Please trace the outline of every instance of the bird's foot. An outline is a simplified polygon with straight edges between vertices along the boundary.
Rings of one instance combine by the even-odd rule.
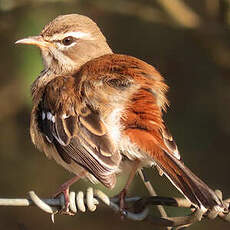
[[[70,208],[70,204],[69,189],[69,185],[65,183],[61,185],[58,189],[53,196],[53,197],[57,197],[63,194],[64,198],[64,202],[63,206],[59,212],[59,214],[68,215],[69,215],[73,216],[74,214],[74,213],[70,211],[69,206]]]
[[[64,203],[63,207],[60,211],[59,213],[69,215],[74,215],[74,213],[70,211],[70,202],[69,189],[71,185],[77,181],[83,176],[85,175],[85,171],[83,171],[83,172],[78,175],[77,175],[70,179],[60,186],[56,192],[53,196],[54,197],[60,196],[62,193],[64,196]]]

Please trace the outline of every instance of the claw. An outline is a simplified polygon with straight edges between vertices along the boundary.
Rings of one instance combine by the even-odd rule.
[[[70,208],[70,203],[69,190],[69,186],[67,186],[64,184],[59,187],[59,188],[53,196],[55,198],[61,195],[62,193],[64,196],[64,203],[62,208],[59,212],[60,214],[69,215],[73,216],[74,214],[74,213],[70,211],[69,206]]]
[[[85,174],[84,170],[82,173],[74,177],[67,181],[59,187],[55,194],[54,193],[53,197],[56,197],[63,193],[64,197],[64,204],[62,210],[58,213],[69,215],[74,215],[74,213],[70,211],[69,206],[70,208],[70,200],[69,191],[69,187],[83,176],[85,175]]]

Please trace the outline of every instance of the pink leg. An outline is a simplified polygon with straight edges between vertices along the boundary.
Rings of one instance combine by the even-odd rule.
[[[125,207],[125,200],[127,192],[128,189],[135,176],[137,170],[140,163],[140,161],[138,160],[136,160],[133,165],[129,175],[128,179],[124,188],[120,193],[119,195],[120,205],[120,211],[122,212]]]
[[[84,171],[80,173],[78,174],[80,175],[77,175],[70,179],[60,186],[53,196],[53,197],[57,197],[58,196],[62,193],[63,193],[65,200],[65,207],[63,211],[62,209],[62,213],[63,213],[71,215],[71,213],[69,211],[70,200],[69,195],[69,187],[77,181],[86,175],[86,172]]]

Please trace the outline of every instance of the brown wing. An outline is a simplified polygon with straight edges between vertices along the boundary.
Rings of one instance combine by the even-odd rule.
[[[70,163],[73,161],[80,165],[92,174],[107,187],[113,187],[116,181],[115,172],[117,171],[120,160],[120,155],[115,149],[113,143],[107,134],[107,131],[104,124],[100,121],[100,113],[89,105],[85,103],[81,103],[75,93],[75,85],[74,78],[70,77],[58,78],[48,84],[44,93],[43,100],[40,102],[37,113],[37,120],[39,129],[50,144],[53,144],[56,148],[57,152],[66,163]]]

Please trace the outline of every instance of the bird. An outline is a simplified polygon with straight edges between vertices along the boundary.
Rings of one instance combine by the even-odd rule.
[[[185,197],[197,208],[206,210],[211,209],[223,209],[223,202],[212,189],[189,169],[185,165],[182,160],[176,144],[162,117],[169,105],[166,95],[169,88],[161,74],[151,65],[137,58],[128,55],[113,53],[100,29],[94,21],[86,16],[78,14],[59,15],[45,26],[39,35],[25,38],[18,40],[16,44],[34,45],[40,48],[44,69],[32,84],[31,89],[33,105],[30,124],[30,133],[32,141],[37,148],[66,169],[76,175],[60,187],[57,194],[63,192],[67,200],[68,187],[81,178],[87,178],[94,183],[99,182],[111,189],[116,185],[116,177],[122,170],[130,176],[124,189],[128,188],[138,169],[156,165],[160,170]],[[125,165],[129,165],[129,172],[128,170]]]

